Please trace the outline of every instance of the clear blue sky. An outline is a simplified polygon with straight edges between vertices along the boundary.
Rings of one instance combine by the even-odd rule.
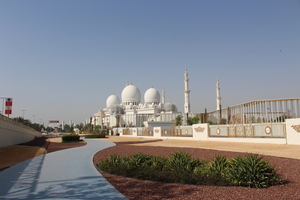
[[[46,126],[49,120],[72,121],[76,123],[83,122],[99,110],[105,108],[106,98],[114,92],[120,98],[127,81],[130,81],[139,88],[143,96],[146,90],[152,86],[161,91],[165,87],[166,101],[175,103],[180,111],[183,111],[184,95],[184,66],[187,65],[190,82],[191,108],[192,112],[203,112],[205,107],[211,112],[216,109],[215,90],[216,77],[220,80],[222,107],[227,107],[254,100],[285,98],[300,98],[300,0],[244,0],[195,1],[159,0],[146,1],[134,0],[116,0],[112,1],[96,0],[58,0],[32,1],[0,0],[0,97],[13,97],[13,117],[22,116],[25,109],[25,117],[37,123],[44,122]]]

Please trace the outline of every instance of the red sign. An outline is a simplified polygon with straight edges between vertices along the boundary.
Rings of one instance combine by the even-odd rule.
[[[12,98],[7,98],[5,104],[5,114],[12,114]]]
[[[50,120],[49,123],[59,123],[59,120]]]

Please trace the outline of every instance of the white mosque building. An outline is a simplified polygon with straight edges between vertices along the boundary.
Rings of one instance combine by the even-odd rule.
[[[185,69],[184,80],[185,89],[184,92],[185,97],[184,110],[185,111],[184,115],[177,110],[177,106],[170,102],[165,103],[165,92],[163,88],[161,96],[158,90],[152,87],[147,90],[144,94],[144,102],[141,101],[141,93],[138,87],[137,87],[131,83],[127,83],[121,94],[121,101],[117,95],[113,94],[108,97],[106,101],[106,108],[102,109],[95,113],[92,119],[92,123],[95,125],[99,125],[109,127],[143,127],[145,122],[149,121],[172,122],[179,115],[187,116],[190,111],[190,96],[189,98],[190,91],[188,87],[188,76],[187,69]]]
[[[182,113],[177,111],[177,106],[171,102],[165,103],[165,92],[162,88],[162,95],[153,87],[149,88],[144,94],[143,103],[140,90],[135,85],[127,83],[121,94],[121,101],[117,95],[113,94],[108,97],[106,101],[106,108],[105,108],[96,112],[89,122],[95,125],[105,126],[110,128],[117,127],[144,127],[157,122],[166,123],[174,122],[177,116],[180,115],[183,117],[183,125],[187,125],[187,121],[188,117],[193,117],[197,114],[191,112],[189,82],[187,70],[185,68],[184,79],[184,112]],[[226,124],[239,123],[239,116],[243,116],[241,121],[244,123],[249,122],[253,123],[276,122],[280,122],[290,118],[296,118],[300,117],[300,99],[298,98],[263,100],[253,101],[233,106],[222,108],[221,103],[220,86],[218,78],[216,81],[216,110],[208,113],[205,108],[205,113],[199,113],[202,123],[210,122],[216,124]]]

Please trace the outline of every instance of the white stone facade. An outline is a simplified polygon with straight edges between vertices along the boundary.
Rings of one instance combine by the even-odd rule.
[[[173,121],[179,113],[175,104],[169,102],[165,104],[165,94],[164,89],[162,97],[161,97],[159,92],[154,88],[152,87],[147,90],[144,95],[144,102],[142,103],[141,98],[142,96],[140,90],[136,86],[131,83],[124,88],[121,95],[121,101],[117,95],[113,94],[108,97],[106,101],[106,108],[95,113],[92,121],[94,125],[100,125],[110,127],[136,127],[143,126],[143,121]]]

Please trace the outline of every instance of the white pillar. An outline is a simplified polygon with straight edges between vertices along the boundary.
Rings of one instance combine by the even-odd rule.
[[[192,125],[193,129],[193,139],[196,140],[208,140],[209,124],[205,123],[206,124],[194,124]]]
[[[163,87],[162,92],[162,102],[160,103],[165,104],[165,91]]]
[[[216,92],[217,96],[216,99],[217,103],[217,107],[216,110],[220,110],[221,108],[221,99],[220,92],[219,81],[217,78],[216,88]]]
[[[185,99],[184,108],[184,112],[185,114],[190,113],[190,99],[189,94],[190,92],[188,83],[189,81],[188,77],[187,68],[185,68],[184,79],[184,84],[185,88],[184,91]]]
[[[286,119],[286,143],[288,144],[299,145],[300,143],[300,118],[295,118],[293,119]]]

